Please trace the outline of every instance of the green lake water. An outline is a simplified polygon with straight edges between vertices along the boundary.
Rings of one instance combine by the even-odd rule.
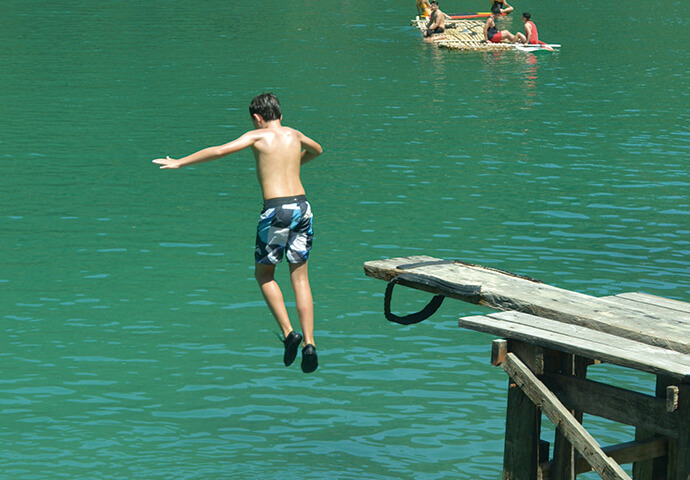
[[[684,36],[690,26],[680,1],[644,1],[613,11],[592,0],[567,2],[514,1],[517,14],[501,21],[512,32],[521,28],[520,12],[530,10],[543,40],[564,45],[552,55],[444,51],[425,43],[409,22],[416,12],[413,1],[360,1],[168,2],[3,0],[0,59],[0,249],[0,480],[240,479],[488,480],[501,478],[506,379],[502,370],[489,366],[490,336],[458,329],[457,317],[484,312],[479,307],[448,300],[432,319],[410,328],[387,323],[383,316],[384,283],[364,276],[364,260],[421,254],[478,263],[535,277],[554,285],[597,296],[637,291],[688,301],[690,297],[689,125],[690,55]],[[179,156],[235,138],[251,127],[246,106],[254,96],[268,90],[280,97],[286,124],[300,129],[323,145],[326,153],[303,169],[303,180],[315,213],[315,241],[310,264],[321,366],[315,375],[284,367],[276,328],[253,279],[253,242],[261,201],[251,154],[244,152],[220,161],[177,171],[160,171],[150,160],[164,155]],[[632,429],[587,418],[587,425],[602,445],[631,439]],[[393,304],[397,312],[417,311],[428,299],[426,294],[400,288]],[[597,366],[591,372],[624,383],[653,384],[645,374]],[[447,13],[487,10],[488,1],[442,1]],[[294,306],[284,265],[278,275],[290,307]]]

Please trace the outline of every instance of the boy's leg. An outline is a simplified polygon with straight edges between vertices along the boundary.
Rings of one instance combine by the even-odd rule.
[[[284,338],[288,336],[293,329],[291,325],[287,311],[285,306],[282,292],[278,284],[274,279],[275,265],[268,265],[257,263],[255,265],[255,276],[267,304],[282,331]]]
[[[303,372],[308,373],[314,372],[318,367],[318,356],[316,351],[313,333],[314,329],[313,301],[308,276],[307,262],[290,264],[290,273],[291,281],[295,294],[296,304],[300,322],[303,332],[304,339],[302,353],[302,358],[301,367]]]
[[[308,275],[308,265],[306,261],[302,263],[289,263],[291,282],[294,290],[297,310],[304,340],[303,344],[306,345],[310,344],[315,346],[314,335],[314,313],[313,300]]]

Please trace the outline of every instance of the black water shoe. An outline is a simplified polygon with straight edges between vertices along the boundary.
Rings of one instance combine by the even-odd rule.
[[[285,350],[284,353],[284,362],[285,366],[290,366],[294,361],[297,355],[298,350],[299,346],[302,341],[302,335],[293,331],[283,340]]]
[[[301,368],[304,373],[311,373],[315,371],[318,367],[318,358],[315,347],[314,345],[308,344],[302,350],[302,357]]]

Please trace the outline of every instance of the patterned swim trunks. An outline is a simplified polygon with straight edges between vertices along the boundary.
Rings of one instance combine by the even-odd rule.
[[[255,252],[255,259],[257,263],[271,265],[280,263],[285,252],[288,263],[302,263],[307,261],[311,249],[313,236],[311,207],[303,194],[298,196],[274,198],[264,202],[264,206],[258,223]]]

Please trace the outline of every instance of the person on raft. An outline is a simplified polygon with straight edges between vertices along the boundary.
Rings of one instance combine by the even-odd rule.
[[[497,28],[496,21],[501,14],[501,9],[497,4],[492,10],[492,14],[487,19],[484,29],[484,38],[486,42],[499,43],[506,41],[511,44],[516,40],[516,36],[512,34],[507,30],[500,30]]]
[[[419,16],[423,18],[427,18],[430,16],[431,12],[431,6],[429,2],[429,0],[417,0],[416,3]]]
[[[429,37],[435,34],[440,34],[445,32],[446,18],[446,14],[442,12],[439,8],[438,2],[435,0],[430,1],[431,7],[431,13],[424,36]]]
[[[534,45],[545,44],[539,40],[537,28],[533,21],[531,21],[531,14],[528,12],[524,12],[522,16],[522,20],[524,24],[525,32],[524,36],[521,32],[516,33],[516,38],[519,43]]]
[[[513,7],[508,4],[506,0],[493,0],[491,11],[493,11],[497,6],[500,10],[501,14],[507,14],[513,11],[514,9]]]

